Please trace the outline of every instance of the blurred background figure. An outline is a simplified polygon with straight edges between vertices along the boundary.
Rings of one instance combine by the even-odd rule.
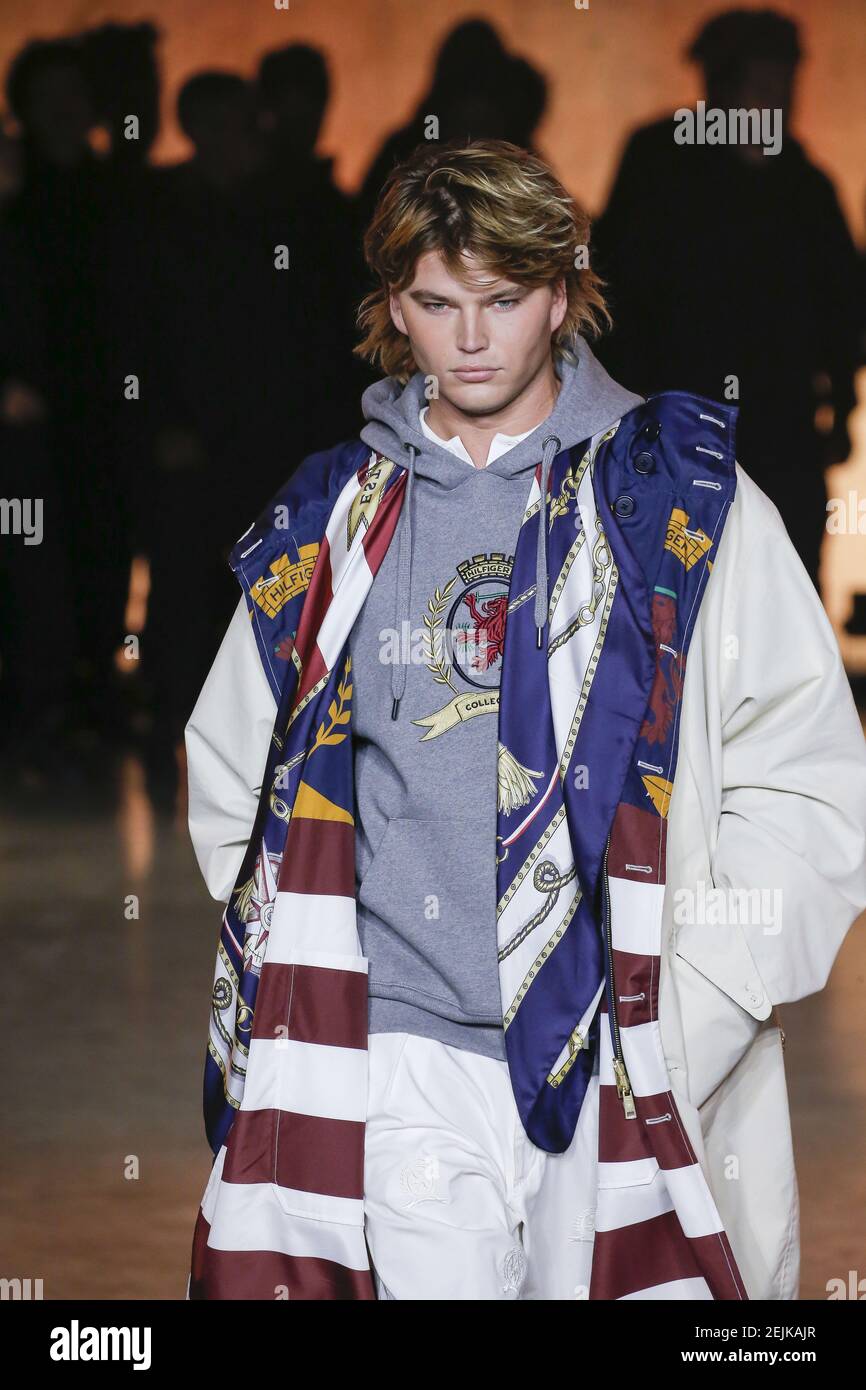
[[[74,667],[74,705],[66,712],[71,724],[107,731],[116,713],[111,656],[121,639],[130,559],[128,518],[113,429],[121,389],[109,359],[111,287],[108,271],[115,183],[111,169],[92,150],[89,137],[97,118],[78,40],[30,42],[15,58],[7,75],[7,99],[20,128],[21,180],[3,211],[4,223],[30,257],[32,293],[39,304],[39,385],[45,404],[44,437],[57,487],[67,561],[61,581],[72,606],[77,636]],[[26,342],[28,325],[12,330]],[[52,544],[61,543],[55,518]]]
[[[0,544],[0,724],[4,734],[0,749],[0,774],[6,784],[30,783],[35,789],[44,787],[46,774],[68,753],[72,673],[77,647],[75,620],[68,579],[70,569],[63,498],[50,446],[49,396],[51,387],[46,358],[47,324],[42,282],[25,238],[8,215],[22,191],[23,150],[0,128],[0,495],[5,499],[38,499],[41,506],[40,545],[25,545],[24,535],[4,535]]]
[[[232,544],[302,459],[329,438],[350,437],[357,429],[360,395],[369,378],[351,356],[354,304],[361,291],[359,251],[350,202],[331,185],[327,164],[313,153],[329,92],[324,61],[316,51],[300,45],[266,56],[254,84],[226,70],[196,73],[179,90],[178,118],[195,151],[189,161],[155,172],[139,225],[146,229],[135,272],[144,300],[136,315],[147,400],[142,416],[148,458],[136,492],[141,548],[150,561],[150,589],[141,655],[152,715],[145,749],[149,788],[159,804],[173,803],[184,727],[237,599],[237,583],[226,562]]]
[[[547,100],[546,80],[528,61],[508,55],[495,28],[485,20],[471,19],[456,26],[445,38],[436,56],[433,77],[428,91],[421,98],[410,120],[387,138],[364,178],[358,194],[358,211],[361,224],[366,227],[384,182],[393,167],[407,157],[420,142],[433,138],[441,142],[464,137],[471,139],[491,138],[506,139],[535,153],[534,134],[544,114]],[[430,117],[436,117],[436,134],[431,134]]]
[[[352,228],[347,224],[353,215],[353,200],[338,188],[333,179],[333,157],[318,155],[316,150],[331,93],[330,77],[325,56],[311,45],[297,43],[268,52],[259,63],[256,86],[260,128],[265,136],[268,159],[268,175],[273,184],[273,199],[310,205],[322,224],[329,220],[341,227],[348,244]]]
[[[172,802],[177,780],[176,752],[188,714],[236,600],[236,581],[225,560],[232,543],[268,497],[272,480],[295,454],[292,438],[301,406],[302,357],[289,273],[276,271],[266,216],[254,193],[265,162],[252,85],[233,72],[212,70],[195,74],[181,87],[177,102],[178,119],[194,150],[190,159],[155,172],[142,225],[136,276],[144,302],[137,313],[146,462],[136,484],[137,547],[149,558],[150,584],[141,659],[153,716],[146,748],[150,790],[160,804]]]
[[[595,227],[594,264],[607,279],[616,330],[599,345],[599,356],[611,374],[642,394],[675,386],[739,404],[737,456],[779,509],[795,545],[816,586],[826,518],[824,468],[849,456],[847,418],[855,399],[853,376],[859,359],[858,254],[830,180],[811,162],[790,128],[796,73],[802,54],[796,23],[771,11],[731,10],[708,21],[690,45],[687,56],[702,67],[708,108],[769,108],[781,111],[783,138],[780,153],[764,154],[760,146],[737,144],[677,144],[673,115],[636,130],[626,145],[605,211]],[[738,396],[726,393],[730,378],[737,378]]]
[[[310,449],[320,447],[315,419],[324,408],[337,438],[351,436],[359,426],[359,397],[374,377],[351,351],[356,340],[354,312],[367,287],[362,248],[362,228],[356,200],[340,190],[333,178],[334,158],[316,153],[332,92],[332,84],[325,54],[308,44],[297,43],[267,52],[260,61],[256,82],[259,127],[265,140],[266,161],[258,196],[277,237],[287,215],[296,230],[296,265],[303,266],[303,277],[296,273],[294,291],[299,308],[306,351],[316,370],[310,382],[310,414],[313,419]],[[315,248],[315,260],[309,260],[308,248]]]
[[[156,48],[159,32],[153,23],[143,22],[130,25],[108,23],[85,32],[81,39],[82,64],[87,77],[97,118],[107,138],[106,157],[128,180],[144,170],[159,129],[160,84]],[[129,138],[129,118],[132,113],[137,123],[136,138]]]

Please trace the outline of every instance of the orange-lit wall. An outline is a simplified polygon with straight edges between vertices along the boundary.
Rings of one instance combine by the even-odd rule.
[[[220,65],[251,73],[264,50],[283,43],[300,40],[322,46],[332,65],[333,99],[321,140],[321,150],[337,155],[337,180],[353,190],[384,133],[405,118],[424,89],[436,47],[456,21],[481,15],[498,26],[505,44],[538,66],[550,83],[550,103],[539,143],[571,190],[595,212],[603,201],[620,143],[633,124],[699,96],[694,73],[681,59],[682,47],[705,17],[733,6],[706,0],[589,0],[588,10],[576,9],[573,0],[357,0],[288,0],[289,10],[276,10],[270,0],[5,0],[0,10],[0,48],[4,66],[24,35],[52,36],[109,19],[131,22],[151,17],[161,26],[167,116],[156,157],[170,161],[185,151],[172,111],[173,97],[184,78],[203,65]],[[862,237],[866,173],[866,4],[860,0],[787,0],[777,7],[801,21],[803,38],[811,56],[802,69],[798,126],[813,156],[835,179],[855,235]]]
[[[458,21],[481,16],[496,24],[507,47],[535,63],[549,81],[549,106],[537,142],[573,194],[595,213],[603,204],[622,141],[635,124],[694,100],[701,94],[694,70],[681,59],[683,47],[707,16],[736,6],[708,0],[589,0],[588,9],[577,9],[573,0],[351,0],[288,0],[289,10],[276,10],[272,0],[4,0],[0,11],[0,59],[4,68],[24,37],[55,36],[110,19],[130,22],[150,18],[160,26],[164,92],[164,126],[155,153],[158,162],[172,161],[187,152],[173,115],[174,95],[187,76],[203,66],[223,66],[251,75],[265,50],[295,40],[320,46],[330,61],[333,94],[319,149],[336,156],[336,178],[348,190],[354,190],[385,134],[405,120],[427,86],[437,45]],[[855,237],[863,244],[866,177],[866,4],[863,0],[785,0],[777,8],[799,20],[807,58],[802,67],[794,126],[814,160],[832,177]],[[853,589],[866,590],[866,537],[830,537],[825,547],[824,596],[835,619],[844,618]],[[851,422],[854,450],[848,463],[828,473],[830,491],[844,497],[851,486],[866,496],[866,370],[861,375],[861,404]],[[866,668],[866,638],[857,656]]]

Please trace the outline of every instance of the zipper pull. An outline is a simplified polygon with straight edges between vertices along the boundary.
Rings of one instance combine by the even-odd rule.
[[[617,1093],[622,1101],[626,1119],[636,1118],[636,1108],[628,1076],[623,1063],[614,1057],[613,1067],[616,1078]]]

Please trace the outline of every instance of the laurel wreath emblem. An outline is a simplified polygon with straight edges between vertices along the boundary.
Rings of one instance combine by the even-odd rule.
[[[442,648],[442,641],[445,631],[444,626],[440,626],[441,620],[447,606],[451,591],[456,581],[456,575],[445,586],[441,591],[437,585],[433,598],[428,601],[427,612],[424,616],[424,624],[428,631],[424,639],[426,645],[425,662],[437,683],[447,685],[455,694],[459,693],[451,678],[452,666]]]
[[[328,708],[329,722],[326,727],[324,720],[319,726],[310,756],[320,747],[336,745],[345,740],[347,733],[334,732],[338,727],[349,723],[352,714],[348,707],[352,694],[353,686],[349,678],[352,662],[351,656],[347,656],[344,668],[344,674],[337,687],[337,699],[332,700]]]

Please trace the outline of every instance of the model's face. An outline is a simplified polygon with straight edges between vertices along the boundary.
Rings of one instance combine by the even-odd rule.
[[[469,416],[497,412],[513,401],[551,358],[551,336],[562,323],[567,307],[565,284],[561,279],[552,286],[528,289],[488,271],[473,258],[465,257],[469,284],[451,275],[439,252],[428,252],[419,258],[411,286],[390,296],[391,315],[397,329],[408,335],[418,370],[437,379],[439,396]]]

